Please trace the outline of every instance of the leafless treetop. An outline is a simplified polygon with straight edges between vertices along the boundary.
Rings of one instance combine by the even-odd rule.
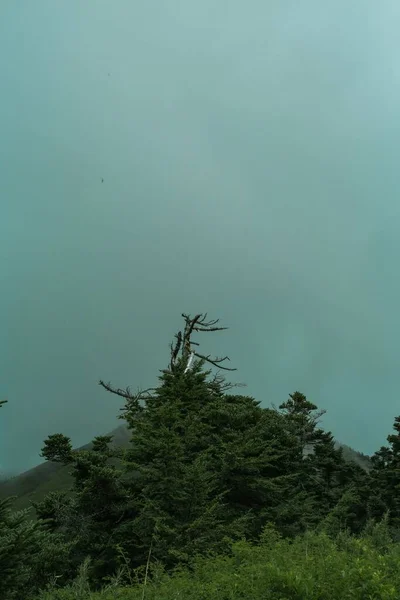
[[[212,332],[226,330],[227,327],[218,326],[219,319],[207,321],[207,313],[203,314],[197,314],[192,318],[189,314],[182,313],[185,325],[183,331],[179,331],[175,336],[175,343],[170,343],[170,361],[168,369],[161,372],[169,373],[173,373],[176,369],[179,358],[187,362],[192,354],[198,358],[220,369],[227,371],[234,371],[237,369],[227,367],[221,363],[230,360],[228,356],[222,357],[211,357],[211,355],[203,355],[192,347],[199,347],[198,343],[192,340],[193,333]],[[139,406],[139,401],[151,398],[155,388],[150,388],[139,391],[135,394],[132,393],[129,387],[122,389],[113,387],[110,383],[106,383],[102,380],[98,383],[105,389],[110,392],[128,400],[128,403],[133,404],[137,407]],[[234,387],[241,387],[245,384],[232,384],[225,381],[222,375],[216,374],[211,382],[211,385],[219,386],[223,392]]]

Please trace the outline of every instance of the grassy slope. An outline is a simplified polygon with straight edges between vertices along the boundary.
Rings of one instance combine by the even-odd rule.
[[[30,507],[32,501],[41,501],[51,491],[57,490],[68,491],[72,484],[72,478],[70,474],[71,466],[64,466],[57,463],[45,462],[7,481],[0,483],[0,499],[10,496],[17,496],[13,506],[17,510],[24,509]],[[121,425],[110,433],[113,437],[113,445],[120,447],[127,447],[129,443],[130,435],[125,426]],[[93,444],[89,443],[78,449],[90,449]]]

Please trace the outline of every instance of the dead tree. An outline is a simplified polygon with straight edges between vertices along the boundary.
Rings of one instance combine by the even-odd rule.
[[[223,370],[230,371],[234,371],[237,369],[224,366],[222,363],[230,360],[228,356],[211,358],[211,355],[203,355],[193,349],[192,346],[199,346],[199,344],[191,339],[194,332],[210,332],[226,330],[227,327],[216,326],[220,319],[206,321],[207,313],[203,314],[198,314],[192,318],[188,314],[182,313],[185,323],[184,331],[179,331],[175,336],[176,341],[174,345],[172,342],[170,346],[171,352],[171,358],[169,368],[170,373],[176,371],[177,362],[181,357],[186,363],[192,355],[206,362]]]
[[[198,314],[191,318],[189,314],[181,313],[185,323],[183,331],[179,331],[175,336],[175,344],[171,342],[170,349],[170,359],[169,368],[160,372],[166,373],[172,373],[176,372],[179,360],[182,360],[186,366],[185,372],[191,368],[192,361],[195,357],[219,369],[226,371],[236,371],[236,368],[230,368],[222,364],[223,363],[230,360],[228,356],[222,357],[211,357],[211,355],[204,355],[193,349],[193,347],[199,347],[198,343],[192,340],[193,333],[222,331],[228,329],[217,325],[219,319],[207,321],[207,313],[203,314]],[[145,390],[139,390],[136,394],[132,394],[129,387],[125,389],[116,388],[100,379],[99,383],[104,389],[127,400],[127,404],[122,410],[129,410],[129,408],[142,409],[140,402],[152,398],[156,388],[149,388]],[[221,374],[217,373],[209,384],[221,391],[226,391],[234,387],[244,387],[244,384],[238,383],[234,384],[226,381]]]
[[[226,361],[230,361],[229,356],[219,357],[213,357],[202,354],[193,348],[199,346],[198,342],[193,341],[192,336],[194,332],[212,332],[225,330],[229,328],[217,326],[219,319],[207,321],[207,313],[203,314],[198,314],[191,318],[189,314],[181,313],[185,323],[183,331],[179,331],[175,336],[176,342],[170,344],[170,361],[169,368],[160,372],[171,373],[176,372],[178,361],[181,360],[186,364],[185,373],[192,368],[192,362],[195,357],[223,371],[236,371],[236,368],[230,368],[222,364]],[[226,381],[224,376],[218,371],[209,383],[210,387],[221,392],[225,392],[233,388],[246,386],[242,383],[233,383]]]

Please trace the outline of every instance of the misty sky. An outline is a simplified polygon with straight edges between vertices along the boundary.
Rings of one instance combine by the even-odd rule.
[[[115,427],[121,402],[98,386],[99,377],[122,387],[152,386],[168,359],[168,345],[181,323],[180,312],[205,312],[230,327],[229,332],[200,339],[204,353],[228,354],[239,372],[233,376],[264,406],[285,401],[289,393],[299,390],[327,412],[323,422],[338,440],[368,454],[383,445],[400,410],[399,389],[400,290],[399,275],[400,237],[400,3],[396,0],[303,0],[230,0],[135,0],[2,0],[0,11],[0,260],[0,397],[10,400],[0,411],[0,464],[3,471],[16,472],[37,464],[44,439],[51,433],[64,432],[76,447]]]

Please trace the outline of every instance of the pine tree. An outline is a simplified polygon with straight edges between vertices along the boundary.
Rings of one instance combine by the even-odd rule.
[[[52,536],[43,521],[39,520],[35,522],[29,519],[29,509],[22,511],[13,510],[13,497],[0,500],[0,599],[5,600],[29,600],[42,588],[44,588],[52,576],[59,575],[61,580],[65,575],[68,568],[67,562],[70,549],[59,536]],[[0,406],[6,402],[1,401]]]
[[[302,458],[310,453],[313,449],[320,436],[319,435],[320,430],[315,429],[320,417],[327,411],[321,410],[317,411],[317,406],[308,400],[304,394],[297,391],[289,395],[289,399],[279,406],[280,411],[287,417],[288,423],[290,423],[292,433],[296,436],[299,452]]]
[[[125,457],[127,471],[136,475],[130,487],[132,513],[120,524],[115,535],[133,559],[143,563],[151,545],[153,556],[171,568],[178,561],[188,561],[195,552],[222,551],[226,538],[236,539],[245,536],[252,540],[259,535],[265,523],[282,515],[282,506],[288,506],[297,446],[283,416],[271,410],[261,408],[253,398],[225,393],[233,386],[219,375],[210,380],[211,371],[204,371],[205,362],[219,366],[228,357],[213,359],[193,351],[191,334],[196,331],[215,331],[223,328],[216,327],[217,321],[206,322],[205,317],[184,315],[185,331],[176,335],[176,344],[171,346],[171,366],[162,372],[158,388],[134,395],[100,382],[107,390],[127,398],[125,416],[133,431],[132,444]],[[305,492],[300,492],[304,504]],[[295,518],[287,514],[286,521]]]
[[[149,553],[169,570],[182,563],[190,565],[195,555],[228,551],[231,541],[243,538],[256,541],[272,522],[280,535],[292,537],[324,521],[333,530],[344,523],[354,529],[364,518],[362,506],[366,498],[360,492],[365,482],[356,466],[345,464],[341,451],[336,450],[332,434],[317,427],[319,417],[324,413],[298,391],[277,409],[262,408],[254,398],[231,392],[238,384],[228,383],[220,372],[213,376],[211,368],[216,367],[222,371],[235,371],[225,365],[229,357],[213,358],[198,351],[199,344],[193,340],[193,334],[226,329],[200,314],[194,317],[184,314],[184,329],[176,334],[171,350],[169,366],[160,373],[158,386],[133,393],[100,380],[103,389],[126,399],[121,417],[127,422],[132,437],[129,449],[116,451],[110,447],[111,438],[103,435],[95,439],[91,451],[73,451],[69,438],[55,433],[45,441],[42,455],[47,459],[70,465],[74,479],[72,495],[52,494],[36,506],[38,515],[52,532],[70,545],[70,571],[89,556],[91,560],[90,581],[97,587],[117,569],[120,552],[127,556],[132,568],[146,565]]]
[[[317,426],[320,418],[326,411],[318,410],[317,406],[308,400],[305,395],[299,392],[289,395],[289,400],[278,407],[286,417],[291,430],[297,442],[297,461],[298,477],[297,488],[303,489],[306,493],[306,503],[307,509],[302,515],[298,515],[298,525],[302,520],[305,528],[314,527],[329,514],[334,510],[338,503],[343,501],[344,494],[354,499],[355,480],[364,481],[363,474],[360,468],[355,465],[350,465],[344,460],[342,450],[335,448],[335,442],[331,432],[326,432],[321,428]],[[357,511],[364,524],[365,518],[361,517],[362,509],[360,503]],[[349,516],[348,522],[352,521]]]
[[[42,450],[42,456],[49,460],[71,466],[74,483],[70,494],[55,492],[48,494],[42,502],[34,503],[37,516],[45,521],[51,531],[61,535],[71,548],[71,559],[74,569],[77,569],[88,555],[91,559],[91,581],[96,585],[100,585],[102,579],[115,573],[117,566],[116,558],[117,554],[112,538],[113,529],[123,513],[126,505],[126,492],[120,470],[111,461],[116,458],[121,458],[121,450],[109,448],[113,436],[98,436],[93,441],[91,450],[73,451],[69,438],[61,434],[53,434],[48,437]]]
[[[132,396],[129,391],[116,390],[108,384],[101,383],[107,390],[124,396],[127,400],[124,417],[133,431],[132,446],[125,454],[126,476],[130,483],[130,503],[125,518],[118,528],[116,536],[128,551],[134,563],[142,564],[145,560],[151,544],[153,557],[170,567],[181,561],[188,561],[192,553],[220,548],[224,537],[244,534],[239,518],[229,521],[224,500],[227,491],[221,487],[217,472],[211,467],[215,465],[220,424],[212,420],[212,409],[220,403],[223,392],[232,386],[218,375],[209,380],[210,371],[203,371],[206,362],[225,370],[231,370],[221,364],[229,358],[212,358],[193,351],[191,336],[195,331],[220,331],[216,321],[206,321],[206,315],[185,316],[185,330],[176,334],[176,343],[171,345],[171,358],[169,368],[162,371],[159,387]]]
[[[389,526],[395,538],[400,540],[400,428],[400,416],[395,417],[393,428],[395,433],[388,435],[387,440],[390,446],[384,446],[371,457],[372,466],[371,475],[372,481],[370,498],[369,499],[369,511],[371,518],[381,518],[389,510],[389,516],[388,520]]]
[[[100,382],[106,389],[127,399],[123,416],[131,429],[134,443],[130,451],[124,453],[109,449],[111,439],[103,436],[96,438],[91,451],[73,451],[69,438],[61,434],[52,434],[45,442],[42,452],[44,459],[71,465],[74,482],[71,496],[54,493],[35,505],[37,513],[54,533],[62,534],[66,542],[74,543],[73,552],[76,565],[89,555],[91,559],[91,581],[96,584],[116,570],[118,553],[121,547],[128,549],[132,566],[139,566],[145,562],[150,544],[154,543],[154,556],[163,558],[167,566],[189,556],[188,547],[204,550],[230,532],[225,526],[223,496],[219,493],[216,475],[209,468],[209,449],[215,435],[213,428],[202,422],[201,411],[207,403],[219,399],[230,386],[218,375],[206,382],[208,373],[201,373],[202,363],[207,362],[226,370],[233,370],[221,365],[227,358],[213,358],[196,353],[197,363],[193,364],[193,355],[189,340],[194,331],[218,331],[217,321],[206,322],[205,316],[198,315],[193,319],[186,315],[184,333],[176,334],[176,345],[171,345],[171,358],[169,369],[162,372],[160,389],[146,391],[134,396],[127,390],[114,389],[110,385]],[[123,472],[110,462],[116,458],[123,459]]]

